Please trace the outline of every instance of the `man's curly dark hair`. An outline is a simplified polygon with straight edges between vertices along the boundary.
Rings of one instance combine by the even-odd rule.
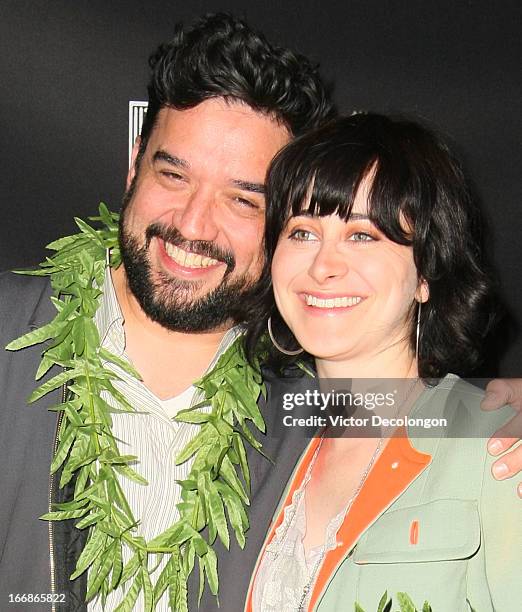
[[[205,16],[188,29],[181,24],[176,25],[173,39],[167,44],[161,45],[149,61],[152,73],[148,89],[149,103],[141,134],[140,159],[143,154],[161,108],[168,107],[180,110],[192,108],[211,98],[221,98],[242,102],[257,111],[267,114],[283,124],[293,136],[297,136],[331,119],[336,114],[328,89],[320,79],[317,68],[305,57],[289,50],[270,44],[263,35],[251,29],[245,22],[227,14],[220,13]]]

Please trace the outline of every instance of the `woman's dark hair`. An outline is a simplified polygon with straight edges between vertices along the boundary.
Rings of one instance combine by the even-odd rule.
[[[290,349],[297,348],[295,340],[277,312],[271,291],[270,266],[279,237],[290,217],[306,212],[320,216],[336,213],[348,221],[360,183],[367,177],[371,178],[368,206],[370,219],[383,234],[396,243],[411,246],[418,275],[429,284],[429,300],[422,305],[419,356],[419,375],[424,379],[438,378],[451,371],[460,374],[470,372],[479,361],[481,344],[494,319],[490,278],[485,265],[481,243],[481,215],[471,195],[460,166],[436,134],[416,122],[373,114],[358,114],[336,120],[290,143],[274,159],[268,173],[265,245],[266,261],[262,279],[264,290],[261,315],[248,328],[245,342],[248,355],[252,357],[266,331],[267,318],[271,315],[274,332],[279,343]],[[290,361],[270,345],[270,362],[280,366]],[[411,346],[415,349],[416,333],[412,315]]]
[[[302,134],[334,117],[336,113],[328,89],[320,79],[317,69],[308,59],[287,49],[271,45],[263,35],[250,29],[246,23],[227,14],[208,14],[188,29],[181,24],[176,25],[173,39],[167,44],[161,45],[149,61],[152,73],[148,88],[149,102],[142,129],[139,159],[142,157],[161,108],[170,107],[179,110],[189,109],[208,99],[220,97],[243,102],[255,110],[268,114],[284,125],[295,136]]]

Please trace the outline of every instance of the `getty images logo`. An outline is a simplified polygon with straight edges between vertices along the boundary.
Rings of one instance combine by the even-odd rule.
[[[134,143],[137,137],[140,135],[144,117],[147,110],[148,104],[146,101],[129,101],[129,148],[128,152],[129,158],[129,166],[130,164],[131,156]]]

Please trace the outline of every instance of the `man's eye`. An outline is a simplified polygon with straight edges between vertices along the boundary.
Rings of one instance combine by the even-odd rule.
[[[180,174],[175,172],[169,171],[161,171],[161,175],[165,177],[170,180],[179,181],[185,180],[184,179],[184,177]]]
[[[289,239],[302,242],[313,240],[316,238],[313,233],[307,230],[301,229],[294,229],[289,235]]]
[[[369,234],[365,232],[355,232],[350,236],[349,240],[356,242],[361,242],[374,241],[375,239],[374,237]]]
[[[240,206],[253,209],[257,209],[260,207],[256,203],[250,200],[237,196],[233,200],[240,205]]]

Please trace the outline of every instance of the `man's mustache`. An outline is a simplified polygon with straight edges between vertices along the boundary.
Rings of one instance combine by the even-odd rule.
[[[164,241],[169,243],[186,251],[196,254],[212,258],[226,264],[227,268],[225,275],[227,275],[234,270],[236,262],[233,253],[220,247],[213,242],[209,241],[199,240],[192,241],[184,238],[177,228],[164,226],[158,223],[155,223],[148,226],[146,230],[146,239],[145,248],[148,248],[150,242],[153,237],[157,237]]]

